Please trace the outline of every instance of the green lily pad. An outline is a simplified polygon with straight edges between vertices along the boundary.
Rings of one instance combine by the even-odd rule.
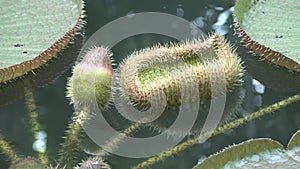
[[[293,136],[288,145],[286,149],[279,143],[273,140],[264,138],[260,139],[249,140],[241,143],[237,145],[227,148],[221,152],[211,156],[206,159],[201,163],[194,167],[194,169],[205,169],[209,168],[212,169],[216,168],[233,169],[237,169],[248,168],[246,169],[282,168],[296,169],[300,168],[300,131],[297,131]]]
[[[0,83],[14,79],[38,68],[50,60],[72,40],[81,25],[82,7],[83,4],[81,0],[63,0],[65,1],[57,0],[46,1],[24,0],[12,0],[10,1],[0,1],[0,72]]]
[[[300,14],[299,10],[300,4],[300,0],[287,0],[283,1],[273,0],[237,0],[235,7],[235,13],[236,28],[239,33],[244,45],[258,55],[273,63],[287,68],[300,73],[300,45],[299,41],[300,37],[300,21],[299,23]]]

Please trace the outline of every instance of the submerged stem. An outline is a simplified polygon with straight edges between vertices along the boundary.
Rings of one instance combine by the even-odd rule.
[[[34,139],[37,139],[38,134],[41,130],[41,128],[40,124],[38,120],[39,115],[38,117],[37,107],[35,103],[35,100],[33,95],[32,90],[29,83],[26,83],[25,92],[25,104],[28,114],[28,120],[30,127],[31,133],[34,135]],[[48,166],[49,160],[45,152],[38,151],[38,158],[41,162],[43,164]]]
[[[82,111],[75,113],[76,114],[73,120],[68,126],[67,130],[65,132],[64,143],[62,143],[61,148],[59,154],[59,158],[58,162],[60,167],[70,168],[76,165],[77,156],[81,150],[79,144],[82,139],[84,132],[82,126],[87,120],[87,114],[90,112],[88,108],[83,108]]]
[[[87,159],[80,164],[81,166],[90,161],[98,161],[99,164],[105,164],[103,161],[104,157],[109,155],[109,152],[111,152],[115,149],[119,147],[117,146],[122,143],[125,140],[126,136],[131,136],[141,128],[142,123],[137,123],[130,125],[130,126],[121,132],[117,135],[109,139],[103,147],[102,147],[97,156],[92,156]],[[81,167],[78,166],[76,169]],[[110,151],[105,151],[108,150]],[[106,167],[109,168],[111,167]]]
[[[0,152],[2,152],[10,162],[16,161],[20,159],[21,159],[21,157],[9,143],[9,142],[6,141],[5,138],[3,138],[0,134]]]
[[[110,153],[105,150],[110,150],[110,152],[119,147],[117,146],[122,143],[125,140],[126,136],[130,136],[132,135],[139,130],[142,124],[143,123],[135,123],[124,130],[119,134],[114,137],[110,138],[103,147],[100,152],[98,156],[98,157],[102,158],[108,155]]]

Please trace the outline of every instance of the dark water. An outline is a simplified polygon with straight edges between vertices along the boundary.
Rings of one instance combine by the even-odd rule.
[[[87,24],[85,25],[86,35],[86,39],[101,27],[113,20],[129,14],[143,12],[162,12],[180,16],[187,20],[197,24],[201,30],[207,34],[213,31],[218,31],[229,39],[231,43],[238,47],[234,34],[232,16],[229,9],[234,5],[234,1],[221,1],[213,0],[205,1],[201,0],[179,1],[153,0],[154,1],[104,0],[86,0],[86,6]],[[153,168],[180,169],[190,168],[196,164],[199,160],[211,154],[221,150],[225,147],[252,138],[268,137],[278,141],[285,146],[294,132],[300,127],[300,104],[298,103],[284,108],[271,115],[266,116],[246,124],[235,129],[230,130],[223,134],[210,139],[204,143],[194,146],[183,152],[153,166]],[[245,62],[246,72],[244,79],[245,82],[243,86],[245,93],[245,97],[238,116],[241,117],[254,111],[297,93],[300,87],[298,75],[293,74],[284,69],[276,67],[268,63],[263,62],[252,56],[244,54],[240,48],[241,56]],[[65,95],[67,78],[71,76],[71,72],[69,68],[62,76],[46,87],[40,88],[34,91],[34,93],[42,127],[47,134],[47,151],[52,160],[56,159],[59,145],[62,141],[62,136],[65,128],[70,119],[73,109]],[[32,156],[36,153],[32,149],[33,138],[26,131],[24,101],[20,99],[8,105],[0,107],[0,133],[8,138],[22,154]],[[149,46],[158,42],[167,42],[173,39],[164,36],[152,35],[139,35],[122,41],[112,48],[117,63],[134,50]],[[116,156],[107,158],[107,162],[115,169],[128,168],[142,161],[144,159],[132,159]],[[263,91],[256,90],[252,79],[256,79],[262,83],[255,87],[264,87]],[[7,168],[7,164],[1,156],[0,168]]]

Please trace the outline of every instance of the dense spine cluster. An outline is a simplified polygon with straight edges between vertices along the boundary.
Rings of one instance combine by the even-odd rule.
[[[234,88],[234,86],[238,85],[242,82],[241,78],[244,72],[240,59],[232,49],[230,45],[218,34],[214,34],[204,41],[194,40],[170,46],[156,46],[151,48],[147,48],[137,52],[132,53],[123,63],[120,67],[117,79],[123,94],[130,97],[132,101],[132,103],[143,106],[149,106],[150,95],[155,91],[163,91],[167,98],[167,105],[169,106],[180,105],[182,101],[180,95],[180,88],[191,89],[190,94],[185,101],[206,100],[221,95]],[[159,94],[152,98],[156,103],[160,102],[162,98]],[[197,82],[198,89],[190,88],[191,84]],[[192,90],[199,90],[200,96],[194,96],[193,93],[196,93]],[[212,86],[215,93],[212,94]]]
[[[85,55],[81,61],[81,62],[74,66],[73,71],[73,76],[69,79],[68,88],[68,97],[71,98],[71,103],[73,103],[75,107],[82,107],[91,105],[95,100],[101,109],[105,108],[108,104],[111,97],[111,93],[112,81],[114,76],[114,72],[112,68],[112,65],[110,57],[111,55],[107,48],[99,47],[95,47],[88,51]]]

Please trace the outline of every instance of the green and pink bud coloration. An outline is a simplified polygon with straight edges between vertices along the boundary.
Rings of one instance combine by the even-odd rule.
[[[146,107],[150,107],[150,96],[156,91],[162,91],[167,98],[167,107],[178,106],[183,102],[187,102],[201,100],[208,100],[226,93],[242,83],[242,78],[244,70],[240,59],[223,37],[217,34],[214,34],[204,41],[197,39],[174,45],[166,46],[156,46],[132,53],[129,57],[127,57],[119,67],[115,80],[114,78],[115,74],[112,68],[110,53],[107,48],[96,47],[87,52],[81,62],[74,67],[72,76],[69,81],[68,95],[76,106],[90,104],[95,97],[100,108],[103,108],[110,102],[114,79],[120,86],[121,96],[125,96],[130,98],[132,104]],[[196,83],[198,92],[191,91],[190,95],[185,101],[181,100],[180,85],[188,89],[191,83]],[[164,97],[156,94],[154,99],[158,104]],[[192,95],[199,92],[199,95]],[[211,92],[214,87],[214,93]]]
[[[111,89],[112,83],[114,76],[114,72],[112,68],[111,60],[110,58],[111,54],[107,48],[99,47],[95,47],[86,53],[82,60],[73,68],[73,76],[69,79],[68,90],[68,95],[71,99],[71,104],[72,102],[75,106],[80,106],[84,105],[85,106],[91,104],[96,99],[98,105],[101,109],[105,108],[108,104],[111,97]]]

